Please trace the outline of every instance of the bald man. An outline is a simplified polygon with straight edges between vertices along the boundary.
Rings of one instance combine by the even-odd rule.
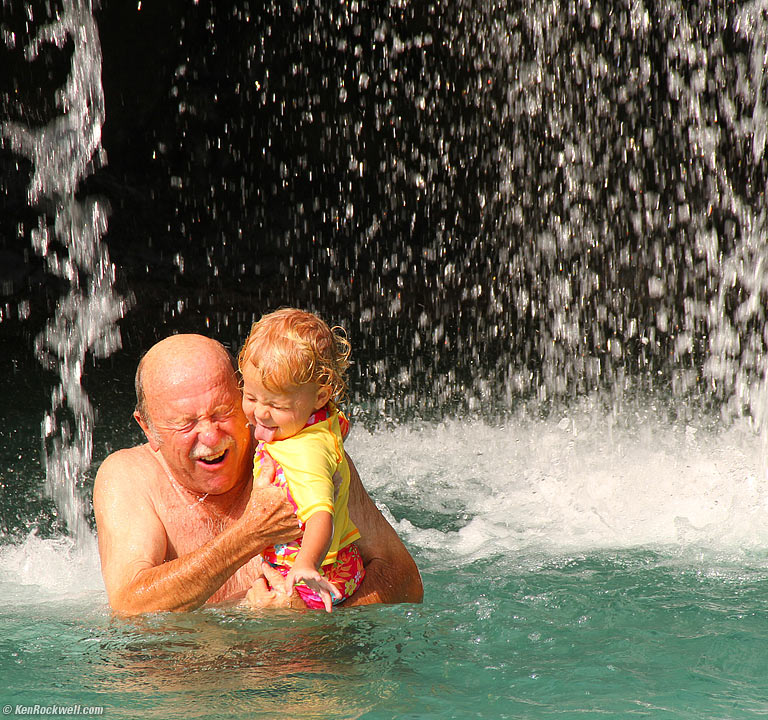
[[[94,505],[103,575],[111,607],[122,615],[196,608],[204,604],[243,600],[257,607],[300,607],[302,603],[295,592],[291,597],[271,588],[269,580],[280,577],[259,559],[263,548],[295,538],[299,534],[296,518],[281,489],[267,485],[275,468],[265,468],[259,482],[253,483],[252,459],[254,450],[230,356],[218,342],[199,335],[175,335],[154,345],[140,362],[136,377],[137,407],[134,416],[146,435],[147,443],[111,454],[101,465],[94,485]],[[415,563],[391,526],[385,520],[363,488],[352,462],[349,506],[350,516],[363,535],[358,544],[367,571],[362,586],[345,605],[422,601],[423,588]]]

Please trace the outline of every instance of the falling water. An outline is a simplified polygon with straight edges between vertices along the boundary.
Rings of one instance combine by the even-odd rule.
[[[537,411],[600,391],[617,413],[628,399],[660,392],[678,416],[691,412],[689,403],[719,410],[727,420],[745,413],[762,424],[767,339],[765,318],[768,161],[766,155],[768,4],[763,0],[746,3],[556,0],[518,3],[463,1],[451,3],[352,0],[344,3],[237,3],[232,9],[192,3],[154,16],[148,6],[105,10],[102,31],[113,68],[124,67],[130,49],[129,92],[116,87],[110,167],[124,174],[111,196],[124,210],[110,233],[113,249],[135,248],[131,270],[161,301],[136,308],[148,327],[174,326],[209,332],[235,349],[260,311],[289,303],[313,308],[348,328],[355,352],[353,401],[373,418],[443,417],[459,410],[504,415],[524,405]],[[105,250],[61,253],[50,240],[82,222],[81,243],[98,245],[106,224],[102,203],[67,204],[83,174],[103,161],[99,134],[104,111],[98,74],[100,50],[91,8],[67,2],[60,18],[29,43],[31,57],[42,43],[74,39],[72,72],[58,99],[65,114],[40,130],[5,125],[12,147],[36,164],[29,198],[58,197],[56,221],[43,220],[32,241],[50,256],[48,268],[69,278],[73,294],[38,340],[39,352],[61,368],[63,378],[45,425],[50,450],[54,433],[88,432],[92,411],[78,384],[85,352],[106,353],[115,346],[120,303],[103,294],[113,273]],[[77,303],[100,305],[104,325],[82,333],[60,361],[60,326],[74,327]],[[72,270],[88,256],[91,270]]]
[[[168,236],[178,238],[174,271],[205,286],[166,305],[168,314],[200,311],[214,331],[236,345],[262,307],[288,302],[314,306],[350,328],[357,353],[356,401],[395,416],[442,414],[456,407],[506,412],[525,400],[537,405],[602,388],[619,400],[627,389],[654,390],[719,406],[727,418],[747,412],[759,420],[765,363],[766,117],[766,3],[600,2],[374,3],[358,0],[342,4],[288,5],[277,3],[263,13],[242,2],[233,12],[190,7],[180,24],[180,49],[169,92],[176,114],[171,128],[157,127],[153,156],[176,215],[169,219]],[[222,288],[248,293],[254,311],[211,304]]]
[[[42,423],[47,489],[74,539],[83,540],[87,527],[84,503],[78,490],[92,457],[93,408],[81,384],[87,353],[104,358],[120,346],[120,335],[116,323],[124,314],[126,303],[113,292],[115,270],[101,240],[107,228],[107,208],[103,202],[92,198],[79,199],[75,196],[82,180],[107,159],[101,145],[101,130],[104,120],[104,101],[101,83],[101,49],[91,1],[66,0],[51,23],[41,27],[25,48],[26,59],[33,62],[44,45],[51,44],[61,49],[69,40],[74,44],[70,71],[64,86],[56,92],[56,105],[62,113],[43,126],[36,127],[14,122],[3,122],[2,135],[13,151],[32,161],[33,173],[28,192],[29,205],[41,208],[37,228],[30,233],[34,251],[43,258],[48,272],[69,282],[68,294],[58,301],[55,314],[35,340],[35,353],[42,364],[59,375],[59,382],[51,394],[51,406]],[[12,49],[16,42],[14,33],[4,32],[5,45]],[[33,14],[31,5],[26,7],[31,22]]]

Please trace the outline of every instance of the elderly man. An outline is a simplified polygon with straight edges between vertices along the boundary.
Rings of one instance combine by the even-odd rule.
[[[301,599],[271,589],[268,580],[276,577],[258,556],[265,547],[297,537],[297,521],[281,489],[266,485],[274,469],[268,468],[256,484],[252,477],[253,443],[242,411],[240,393],[229,355],[218,342],[199,335],[176,335],[159,342],[145,354],[136,373],[137,407],[135,415],[149,442],[111,454],[102,464],[95,480],[94,503],[103,576],[112,609],[126,616],[145,612],[193,609],[207,603],[246,599],[251,606],[301,607]],[[365,581],[347,605],[421,601],[423,590],[416,565],[405,547],[366,493],[351,462],[349,511],[363,538],[358,543],[366,568]]]

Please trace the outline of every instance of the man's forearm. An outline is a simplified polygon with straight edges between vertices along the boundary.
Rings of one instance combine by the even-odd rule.
[[[408,555],[400,558],[398,562],[386,561],[380,558],[374,558],[365,565],[366,574],[361,585],[351,598],[344,602],[345,607],[382,603],[386,604],[403,603],[420,603],[423,599],[423,586],[415,561]]]
[[[130,582],[113,593],[109,601],[115,611],[122,615],[134,615],[148,612],[181,611],[194,609],[204,604],[236,571],[262,550],[264,545],[243,527],[241,523],[235,523],[216,537],[193,552],[160,565],[140,570]]]
[[[343,604],[349,606],[382,603],[421,602],[423,598],[423,588],[421,578],[415,562],[395,531],[375,505],[365,490],[351,459],[347,456],[350,468],[350,496],[349,507],[350,517],[360,530],[361,536],[357,543],[365,565],[366,575],[361,585],[352,597]]]

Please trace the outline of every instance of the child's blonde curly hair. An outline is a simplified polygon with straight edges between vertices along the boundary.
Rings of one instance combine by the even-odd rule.
[[[291,385],[297,386],[312,382],[331,389],[331,399],[337,402],[343,399],[347,393],[346,373],[350,365],[349,359],[351,348],[343,329],[337,326],[330,328],[324,321],[314,314],[294,308],[284,308],[263,316],[254,324],[238,356],[238,366],[241,372],[246,363],[254,365],[261,372],[261,381],[267,389],[276,393]]]

